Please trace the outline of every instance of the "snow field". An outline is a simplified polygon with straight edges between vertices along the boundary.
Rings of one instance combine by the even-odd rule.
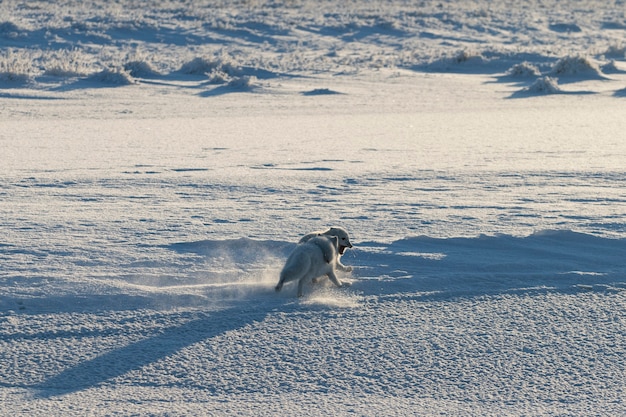
[[[0,416],[125,415],[188,416],[339,415],[624,415],[625,278],[624,109],[626,16],[621,2],[530,0],[515,4],[499,1],[378,2],[239,1],[52,2],[0,2],[0,368]],[[293,283],[274,293],[281,266],[302,234],[332,225],[347,227],[355,246],[341,260],[355,269],[339,277],[351,286],[338,290],[327,282],[306,285],[304,298],[297,300]]]

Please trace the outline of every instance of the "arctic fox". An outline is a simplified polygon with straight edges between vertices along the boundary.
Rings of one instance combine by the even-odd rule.
[[[338,253],[340,256],[344,254],[346,248],[352,248],[353,246],[350,241],[348,233],[344,228],[334,226],[328,229],[329,230],[312,232],[302,237],[299,242],[300,244],[304,243],[317,236],[330,236],[328,237],[336,236],[338,239]],[[338,258],[337,263],[337,269],[346,272],[352,271],[352,267],[343,265]]]
[[[335,269],[338,265],[339,243],[339,238],[335,236],[320,235],[311,237],[303,243],[299,244],[289,256],[281,272],[279,281],[275,288],[277,292],[281,290],[285,282],[294,281],[298,280],[298,289],[297,294],[299,298],[303,295],[303,285],[306,281],[325,275],[327,275],[338,288],[343,286],[335,274]]]

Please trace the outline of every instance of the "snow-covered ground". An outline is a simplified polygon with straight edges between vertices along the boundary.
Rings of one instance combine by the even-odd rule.
[[[123,415],[626,415],[626,169],[626,6],[623,1],[295,1],[184,2],[2,1],[0,9],[0,416]],[[355,245],[341,260],[355,269],[340,278],[352,285],[339,290],[328,283],[309,284],[300,300],[292,283],[275,294],[279,270],[301,235],[332,225],[347,227]]]

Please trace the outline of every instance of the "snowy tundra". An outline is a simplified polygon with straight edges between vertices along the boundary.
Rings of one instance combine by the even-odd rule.
[[[623,0],[325,1],[202,1],[4,0],[0,8],[0,416],[165,416],[386,415],[577,416],[626,415],[626,140],[626,8]],[[352,285],[337,289],[328,279],[306,285],[301,299],[290,291],[274,292],[280,269],[305,233],[334,225],[348,229],[353,247],[340,258],[352,271],[338,271],[338,279]]]

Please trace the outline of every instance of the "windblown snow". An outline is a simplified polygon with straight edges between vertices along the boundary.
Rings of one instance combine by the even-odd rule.
[[[626,142],[626,10],[623,1],[330,1],[34,1],[0,2],[0,409],[3,416],[132,415],[175,416],[378,415],[626,415],[626,263]],[[327,281],[307,284],[300,299],[292,282],[276,293],[279,271],[302,235],[335,225],[348,229],[353,246],[340,260],[354,271],[338,273],[348,287],[338,289]]]

